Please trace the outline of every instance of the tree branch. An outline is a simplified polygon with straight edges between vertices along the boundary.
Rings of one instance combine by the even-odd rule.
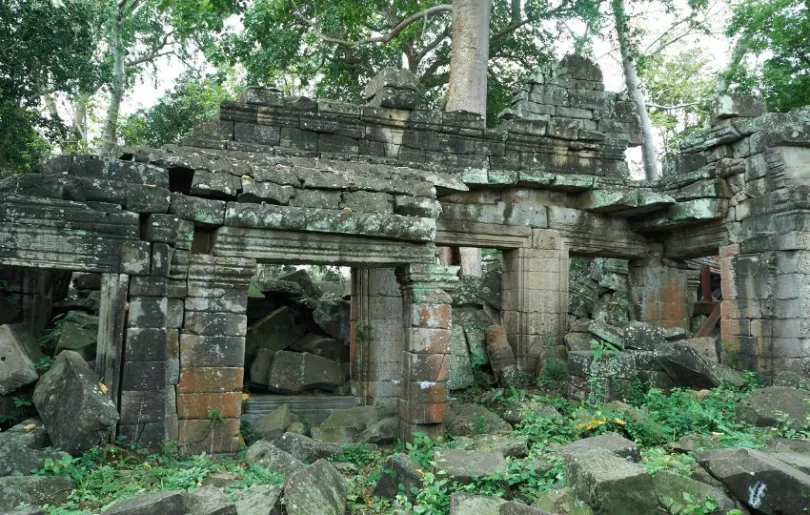
[[[317,27],[316,22],[309,20],[295,9],[295,16],[310,25],[317,36],[323,40],[323,41],[353,48],[368,44],[379,43],[387,43],[395,38],[406,28],[417,21],[436,13],[452,11],[452,5],[448,4],[441,4],[416,13],[406,18],[393,27],[390,32],[384,35],[366,38],[356,41],[350,41],[332,37],[322,33]]]
[[[663,105],[652,103],[646,103],[647,108],[652,108],[666,110],[675,110],[698,106],[701,104],[698,102],[694,102],[690,103],[687,103],[675,105]]]
[[[171,55],[176,55],[176,52],[173,50],[169,50],[164,52],[155,52],[134,60],[128,61],[124,64],[128,67],[136,66],[145,63],[149,62],[156,59],[160,57]]]
[[[449,25],[431,42],[423,48],[421,52],[416,56],[416,60],[417,64],[421,62],[423,58],[437,47],[446,39],[450,36],[450,30]]]

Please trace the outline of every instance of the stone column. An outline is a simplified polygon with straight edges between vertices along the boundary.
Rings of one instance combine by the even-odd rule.
[[[401,439],[408,442],[416,431],[434,437],[442,434],[449,392],[448,386],[450,367],[451,299],[447,291],[453,288],[458,280],[458,267],[429,264],[413,264],[398,268],[397,275],[402,293],[403,320],[405,343],[402,355],[402,375],[403,391],[399,406],[401,423],[400,428]]]
[[[245,337],[247,326],[246,312],[249,283],[256,268],[255,260],[228,258],[192,254],[189,259],[187,291],[184,306],[183,324],[179,334],[179,377],[177,385],[177,416],[179,420],[179,441],[182,451],[189,453],[232,453],[238,449],[244,367]]]
[[[533,230],[532,247],[518,249],[504,253],[503,287],[503,323],[507,331],[507,338],[514,351],[518,367],[524,372],[533,376],[541,370],[547,355],[557,355],[564,346],[568,300],[568,254],[565,244],[558,231],[548,230]]]
[[[680,327],[689,330],[691,315],[687,271],[665,266],[662,262],[663,249],[660,244],[653,244],[650,248],[650,255],[645,259],[631,262],[629,271],[630,293],[630,300],[635,319],[644,322],[663,328]]]
[[[395,411],[402,393],[401,371],[402,367],[402,352],[404,348],[404,337],[402,313],[402,295],[393,269],[352,269],[351,359],[351,372],[353,393],[359,396],[364,405],[379,405]]]

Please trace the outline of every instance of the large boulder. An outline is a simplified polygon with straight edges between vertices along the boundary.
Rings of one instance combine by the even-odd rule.
[[[449,408],[445,422],[446,429],[451,434],[459,436],[478,434],[488,434],[508,432],[511,428],[506,422],[497,415],[479,404],[465,403],[452,403]]]
[[[296,322],[292,310],[286,306],[282,306],[264,317],[249,328],[246,337],[246,349],[250,355],[259,349],[266,349],[272,351],[282,351],[304,335],[304,331]]]
[[[785,416],[790,426],[795,429],[802,429],[807,423],[807,418],[810,414],[810,392],[788,387],[773,386],[753,391],[746,396],[737,406],[737,416],[742,420],[759,427],[780,426]]]
[[[810,455],[793,452],[787,452],[783,453],[773,453],[769,455],[777,459],[806,474],[810,474]]]
[[[436,467],[447,472],[449,476],[460,483],[471,483],[475,478],[492,475],[507,473],[507,462],[501,453],[489,451],[470,451],[449,449],[436,452]]]
[[[296,394],[307,390],[318,389],[335,390],[346,382],[347,376],[344,366],[340,363],[308,353],[297,353],[285,351],[278,351],[273,357],[268,374],[268,388],[273,391],[286,394]]]
[[[288,404],[283,404],[266,415],[250,424],[250,430],[260,438],[271,441],[279,437],[284,434],[289,426],[298,420],[297,416],[290,411]]]
[[[506,500],[496,497],[492,497],[467,493],[458,492],[451,494],[450,515],[499,515],[501,506],[505,504]]]
[[[14,432],[0,433],[0,476],[7,476],[19,474],[28,474],[33,470],[41,468],[48,459],[57,461],[69,455],[63,452],[52,449],[40,449],[35,444],[35,440]]]
[[[24,504],[31,506],[60,505],[67,501],[69,495],[75,486],[73,480],[67,477],[19,476],[0,477],[0,513],[8,513]]]
[[[245,461],[249,464],[257,464],[282,475],[286,476],[306,466],[302,460],[277,447],[267,440],[259,440],[251,445],[247,450],[245,457]]]
[[[222,491],[212,486],[208,486],[192,492],[169,491],[144,493],[115,504],[102,511],[102,515],[233,515],[237,515],[236,506],[229,501]]]
[[[283,485],[264,485],[255,485],[243,490],[237,491],[234,503],[238,515],[272,515],[281,496],[283,489]]]
[[[696,455],[696,459],[736,497],[758,513],[769,515],[794,514],[803,513],[807,506],[807,500],[810,496],[810,475],[804,473],[763,452],[746,448],[727,448]]]
[[[38,379],[36,364],[41,355],[36,340],[22,325],[0,325],[0,395],[6,395],[25,385],[32,383]]]
[[[737,507],[735,503],[722,489],[664,470],[659,470],[653,477],[655,492],[660,505],[671,513],[682,513],[687,509],[687,504],[683,494],[688,494],[696,503],[703,504],[711,498],[717,505],[718,510],[714,513],[723,514]]]
[[[589,505],[577,497],[573,489],[569,487],[562,487],[564,488],[552,489],[539,492],[532,506],[554,513],[570,515],[593,515],[593,512]]]
[[[337,296],[331,295],[324,295],[319,301],[312,313],[313,320],[326,334],[337,340],[345,345],[349,345],[350,339],[351,309],[350,303]]]
[[[33,396],[33,402],[54,445],[67,452],[74,453],[84,452],[107,440],[119,418],[116,408],[109,396],[101,390],[99,378],[79,354],[72,351],[63,351],[54,361],[49,371],[44,374],[37,384]]]
[[[213,486],[206,486],[194,491],[184,493],[184,500],[187,513],[197,515],[238,515],[235,505],[231,503],[221,490]]]
[[[290,433],[288,432],[273,442],[274,446],[288,453],[297,459],[305,463],[311,463],[321,459],[327,459],[342,452],[342,446],[329,443],[319,442],[301,434]]]
[[[310,466],[293,473],[287,477],[284,487],[284,503],[287,515],[344,515],[347,506],[348,484],[341,474],[326,460],[320,459]]]
[[[596,513],[607,515],[649,515],[657,512],[657,499],[651,493],[653,489],[652,478],[644,468],[603,449],[597,449],[587,452],[566,454],[564,458],[568,474],[568,482],[574,490],[577,496],[590,505]]]
[[[401,484],[403,492],[411,501],[415,498],[422,483],[420,467],[418,463],[412,458],[406,454],[397,453],[388,458],[383,468],[383,471],[374,489],[374,495],[390,499],[394,499],[400,491]]]
[[[314,282],[308,272],[304,269],[300,269],[277,277],[275,278],[279,281],[286,282],[291,282],[299,285],[302,291],[308,298],[319,299],[323,294],[322,290]]]
[[[582,439],[561,447],[558,451],[562,456],[586,453],[596,450],[605,450],[623,458],[630,459],[636,462],[640,461],[641,457],[639,449],[635,443],[615,433],[606,433],[604,434]]]

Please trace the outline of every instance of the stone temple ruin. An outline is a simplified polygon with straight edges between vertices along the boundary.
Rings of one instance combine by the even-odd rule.
[[[630,181],[624,151],[641,140],[632,104],[623,95],[605,92],[598,67],[583,58],[570,56],[551,67],[532,73],[495,129],[467,114],[415,110],[417,86],[401,72],[385,71],[368,86],[366,106],[286,96],[273,89],[249,88],[239,102],[223,102],[218,119],[200,126],[185,145],[121,150],[116,159],[77,155],[54,158],[43,174],[11,178],[0,184],[0,274],[2,281],[0,395],[34,383],[39,349],[26,338],[46,332],[55,306],[66,304],[66,290],[74,292],[73,306],[96,302],[99,317],[89,324],[72,322],[76,331],[89,333],[96,349],[90,362],[102,382],[95,394],[109,396],[117,409],[98,420],[71,421],[97,430],[115,424],[116,434],[145,446],[176,439],[185,451],[233,452],[238,446],[241,417],[259,397],[243,400],[243,385],[258,382],[277,393],[303,393],[312,388],[343,389],[336,402],[381,406],[399,414],[398,436],[407,439],[415,432],[438,435],[445,419],[450,388],[469,386],[473,368],[489,363],[496,380],[507,383],[538,376],[551,360],[567,361],[571,396],[585,396],[597,385],[610,397],[621,397],[636,378],[657,386],[714,384],[732,372],[718,366],[717,339],[685,338],[719,334],[725,357],[772,378],[786,371],[807,376],[810,354],[810,111],[770,114],[754,99],[728,97],[717,108],[711,128],[688,136],[665,162],[663,180]],[[325,347],[273,340],[278,320],[291,308],[277,305],[248,324],[249,294],[260,264],[351,266],[348,334],[345,341],[315,327],[313,334],[331,338]],[[59,391],[91,374],[87,364],[69,352],[55,361],[67,377],[58,384],[38,385],[34,400],[47,428],[56,424]],[[437,264],[438,246],[496,249],[483,279],[459,278],[459,267]],[[287,287],[303,291],[306,281],[275,277],[275,294]],[[626,349],[616,360],[600,361],[593,354],[612,346]],[[584,257],[588,273],[569,276],[571,259]],[[319,296],[307,294],[302,302],[316,311]]]

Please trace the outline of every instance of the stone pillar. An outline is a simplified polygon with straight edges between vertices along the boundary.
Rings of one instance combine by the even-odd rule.
[[[179,420],[179,441],[182,451],[189,453],[232,453],[238,449],[244,367],[245,337],[247,329],[246,311],[249,283],[256,267],[255,260],[228,258],[192,254],[189,259],[187,289],[183,307],[184,313],[182,327],[179,332],[179,376],[177,386],[177,416]]]
[[[403,441],[409,441],[415,432],[419,432],[434,437],[441,435],[447,406],[450,365],[451,298],[447,291],[453,288],[458,280],[458,267],[429,264],[414,264],[398,268],[397,275],[402,293],[402,307],[405,343],[402,355],[402,376],[403,390],[400,402],[400,433]]]
[[[364,405],[379,405],[395,411],[402,393],[401,371],[402,367],[402,352],[404,348],[404,334],[402,312],[402,298],[394,269],[352,269],[351,352],[351,372],[353,393],[359,397]]]
[[[662,263],[663,250],[660,244],[653,244],[650,248],[650,253],[646,259],[631,262],[629,271],[630,293],[630,300],[634,318],[639,321],[646,322],[656,326],[665,328],[676,327],[690,329],[691,312],[689,298],[688,275],[686,270],[668,267]]]
[[[518,367],[524,372],[533,376],[541,370],[547,355],[558,355],[564,347],[568,301],[568,254],[565,244],[558,231],[548,230],[534,230],[532,247],[513,250],[504,254],[502,319],[507,332],[508,340],[514,351]]]

